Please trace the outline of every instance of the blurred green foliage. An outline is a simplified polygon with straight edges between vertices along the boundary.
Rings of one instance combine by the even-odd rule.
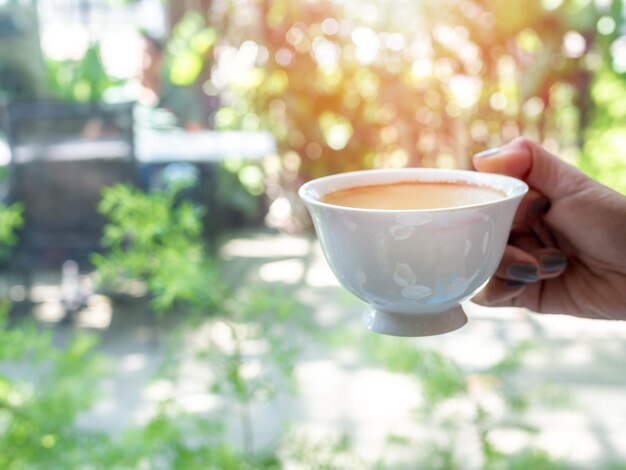
[[[20,229],[23,224],[23,205],[20,203],[15,203],[7,207],[5,204],[0,204],[0,262],[6,259],[12,247],[16,244],[18,240],[16,232]]]
[[[104,283],[114,284],[136,280],[145,281],[152,296],[151,303],[156,312],[163,313],[171,309],[177,304],[201,313],[214,311],[223,298],[223,286],[220,281],[215,261],[206,254],[202,232],[201,213],[197,207],[177,197],[178,188],[148,194],[138,189],[120,184],[104,190],[99,209],[111,222],[105,227],[102,240],[103,246],[107,251],[106,255],[93,254],[92,260]]]
[[[590,124],[585,133],[585,140],[580,162],[581,169],[606,184],[626,194],[626,79],[609,70],[605,70],[595,76],[592,88],[592,98],[595,104]]]
[[[481,461],[480,468],[487,470],[508,470],[526,468],[553,470],[571,468],[564,463],[551,457],[539,448],[535,447],[532,438],[538,431],[526,414],[529,406],[568,406],[569,402],[561,391],[561,399],[557,404],[549,398],[556,392],[553,387],[524,384],[518,379],[517,374],[526,357],[538,345],[524,341],[509,347],[500,359],[489,365],[478,370],[466,371],[452,358],[438,351],[420,346],[414,341],[377,335],[360,334],[349,341],[356,343],[367,355],[369,360],[381,365],[387,370],[404,374],[414,379],[419,391],[419,404],[415,415],[421,426],[428,426],[430,437],[420,439],[408,434],[390,434],[386,443],[391,448],[413,449],[411,464],[403,465],[398,464],[398,468],[417,468],[431,470],[452,470],[466,468],[458,449],[471,447],[466,440],[469,432],[478,437],[473,455]],[[527,444],[515,452],[503,450],[501,446],[502,440],[497,434],[502,431],[519,433],[527,438]],[[342,343],[346,342],[346,332],[342,331]],[[387,468],[382,455],[382,468]],[[411,467],[416,461],[420,461],[417,467]]]
[[[298,356],[299,344],[293,333],[294,321],[306,322],[299,306],[282,293],[269,288],[241,289],[235,296],[226,294],[224,281],[219,278],[217,268],[202,246],[199,212],[177,196],[181,188],[147,194],[125,186],[108,188],[104,195],[100,210],[110,219],[103,240],[111,258],[99,255],[95,258],[100,275],[114,287],[133,279],[147,283],[154,310],[162,314],[174,312],[187,314],[185,318],[168,338],[167,355],[155,379],[177,384],[183,373],[183,360],[197,360],[212,371],[205,385],[206,391],[227,399],[227,408],[240,416],[242,442],[238,445],[228,440],[225,412],[210,415],[186,412],[169,395],[158,402],[157,412],[143,425],[130,427],[117,436],[82,427],[77,420],[102,397],[100,385],[110,370],[97,350],[95,336],[79,333],[72,336],[66,345],[54,345],[53,330],[40,329],[30,320],[14,321],[9,314],[10,304],[0,303],[0,467],[16,469],[128,469],[151,468],[176,469],[281,469],[281,442],[270,449],[256,449],[252,421],[252,410],[256,403],[294,388],[292,371]],[[21,207],[0,207],[1,227],[0,246],[4,249],[15,243],[15,231],[21,224]],[[210,334],[201,342],[188,342],[190,334],[207,323]],[[290,461],[309,458],[294,451]],[[246,372],[251,364],[260,371],[253,376]],[[170,256],[192,267],[169,263]],[[259,351],[260,341],[268,346]]]
[[[91,407],[98,393],[98,388],[93,385],[102,378],[103,368],[102,358],[94,353],[95,338],[85,335],[77,335],[63,350],[57,350],[51,343],[51,332],[41,331],[29,322],[9,328],[7,314],[9,308],[4,308],[0,318],[0,361],[4,366],[11,365],[14,369],[28,364],[28,375],[17,380],[15,372],[0,375],[0,413],[2,424],[0,435],[0,467],[21,469],[34,468],[79,468],[87,456],[96,457],[101,443],[109,441],[105,435],[80,429],[75,423],[78,415]]]
[[[285,452],[287,461],[293,464],[297,464],[304,465],[300,468],[323,470],[382,470],[382,467],[368,465],[352,451],[352,443],[349,437],[345,435],[340,436],[337,438],[329,437],[315,442],[305,435],[293,434],[288,437],[288,444]]]
[[[491,2],[444,0],[436,3],[399,0],[389,7],[377,0],[334,2],[265,0],[241,2],[238,6],[201,2],[186,12],[172,29],[166,48],[166,66],[169,79],[177,85],[194,85],[223,104],[211,119],[217,129],[271,130],[279,142],[279,162],[266,168],[270,177],[282,190],[293,191],[301,182],[318,176],[362,168],[416,166],[469,168],[472,154],[522,135],[534,138],[604,183],[622,191],[626,164],[623,112],[626,77],[626,47],[624,3],[620,0],[594,1],[568,0],[495,0]],[[48,63],[53,91],[61,98],[78,100],[99,99],[112,80],[104,72],[95,43],[80,62]]]
[[[39,328],[32,322],[11,320],[6,303],[0,307],[0,467],[22,469],[91,468],[98,469],[264,469],[301,468],[322,469],[409,468],[452,470],[467,468],[457,452],[468,428],[474,433],[481,467],[487,470],[514,470],[526,468],[553,470],[572,468],[540,450],[532,441],[538,430],[526,416],[530,406],[568,406],[567,396],[553,387],[522,383],[517,374],[533,344],[525,341],[509,347],[501,358],[491,364],[468,372],[450,357],[407,339],[386,337],[361,330],[354,334],[340,328],[321,336],[304,309],[280,285],[251,287],[242,276],[234,280],[226,279],[201,246],[198,211],[177,197],[176,190],[146,194],[121,185],[106,190],[101,209],[109,219],[104,238],[112,259],[96,258],[103,279],[115,278],[114,286],[133,280],[145,283],[153,301],[164,291],[167,295],[152,305],[157,312],[180,318],[173,329],[171,322],[162,325],[167,332],[165,357],[154,380],[169,384],[170,391],[157,400],[155,413],[143,424],[132,426],[114,435],[80,426],[80,418],[102,397],[100,385],[110,369],[96,349],[97,341],[91,335],[73,334],[65,345],[53,344],[53,331]],[[315,440],[296,432],[283,431],[268,447],[259,447],[254,411],[261,402],[277,397],[272,406],[282,406],[282,396],[295,391],[294,371],[304,343],[327,339],[360,348],[365,363],[414,378],[419,396],[415,419],[430,431],[426,440],[405,432],[388,435],[387,447],[376,463],[366,463],[356,455],[348,435]],[[192,362],[203,371],[203,391],[223,399],[214,411],[201,413],[185,411],[177,393],[186,373],[182,365]],[[514,452],[502,448],[501,432],[515,432],[527,437],[527,445]],[[163,263],[160,255],[174,252],[194,268],[179,270],[179,264]],[[395,448],[408,458],[407,462],[389,465],[386,459]],[[238,443],[228,427],[234,416],[238,422]],[[212,280],[196,289],[197,276],[206,283],[205,269]]]
[[[218,128],[270,129],[279,141],[282,168],[278,176],[284,188],[297,187],[304,180],[326,174],[371,167],[431,166],[468,168],[472,153],[524,135],[536,139],[607,184],[623,190],[626,155],[622,143],[625,134],[622,112],[626,98],[621,91],[626,81],[624,36],[624,8],[622,0],[599,2],[568,0],[553,1],[527,0],[413,2],[399,1],[387,6],[375,0],[342,3],[275,0],[263,0],[229,16],[223,21],[247,26],[243,29],[216,28],[228,31],[220,48],[215,51],[213,76],[205,86],[218,89],[226,105],[215,114]]]
[[[106,436],[81,430],[75,424],[78,414],[89,409],[97,396],[98,388],[93,386],[104,371],[104,362],[93,352],[97,342],[94,337],[81,334],[73,337],[64,349],[58,351],[52,344],[52,332],[39,329],[32,321],[12,322],[10,316],[10,304],[4,298],[0,301],[0,468],[28,469],[33,468],[77,468],[85,461],[85,451],[97,455],[100,443],[108,441]],[[4,255],[16,241],[15,231],[22,225],[22,208],[18,204],[10,207],[0,206],[0,252]]]
[[[334,2],[263,0],[221,5],[217,2],[200,2],[189,8],[170,32],[166,63],[169,80],[178,85],[194,85],[223,103],[212,118],[217,129],[269,129],[279,142],[279,163],[266,168],[281,189],[293,191],[304,180],[330,173],[373,167],[428,166],[469,168],[472,153],[525,135],[539,141],[605,183],[624,192],[624,109],[626,80],[626,44],[624,3],[620,0],[519,0],[418,2],[401,0],[387,6],[377,0]],[[91,45],[82,61],[47,62],[52,90],[61,99],[97,100],[112,82],[103,69],[96,43]]]
[[[190,358],[209,365],[214,378],[205,384],[207,391],[229,399],[240,421],[242,454],[230,448],[223,432],[215,432],[217,441],[199,449],[171,453],[184,460],[173,463],[174,468],[203,468],[211,462],[207,455],[222,455],[224,459],[214,468],[274,468],[278,461],[277,453],[256,450],[251,413],[255,404],[272,397],[279,391],[293,390],[292,376],[299,349],[297,338],[293,334],[293,327],[306,321],[298,305],[280,292],[267,287],[251,289],[244,285],[230,284],[222,277],[218,266],[204,248],[200,214],[197,208],[180,197],[182,187],[148,193],[120,184],[105,190],[100,209],[109,221],[104,230],[103,243],[106,253],[93,258],[102,282],[113,287],[135,280],[146,284],[153,309],[160,314],[171,313],[185,314],[187,319],[169,338],[168,357],[160,369],[159,378],[175,385],[181,377],[183,360]],[[181,423],[166,418],[167,414],[161,417],[166,421],[153,423],[171,434],[182,432]],[[186,344],[190,332],[203,326],[209,330],[198,346]],[[188,417],[197,426],[201,425],[203,417]],[[224,427],[223,419],[212,419],[213,426]],[[151,435],[145,430],[140,431],[140,441]],[[160,447],[155,450],[155,462],[164,451]],[[251,366],[259,371],[255,374],[245,373]],[[262,353],[258,352],[258,343],[266,344]],[[164,412],[173,406],[165,401]],[[171,445],[178,445],[175,439]]]
[[[55,98],[63,101],[80,102],[94,102],[101,101],[105,91],[119,82],[119,80],[115,80],[106,73],[101,60],[99,44],[91,43],[82,59],[76,60],[67,60],[57,61],[47,58],[45,60],[49,90]]]
[[[217,34],[214,29],[207,27],[204,17],[196,11],[191,10],[174,26],[166,51],[166,59],[169,78],[173,84],[181,86],[188,86],[195,83],[205,66],[206,57],[217,40]]]
[[[624,23],[624,2],[498,0],[487,3],[469,0],[433,2],[397,1],[391,6],[372,1],[343,3],[273,0],[245,3],[207,21],[207,12],[189,12],[175,29],[167,51],[171,53],[170,78],[181,85],[204,79],[205,92],[221,96],[224,105],[214,117],[218,129],[271,129],[280,143],[278,174],[284,188],[295,188],[302,180],[328,173],[370,167],[414,165],[467,167],[471,153],[523,134],[538,139],[604,182],[625,192],[626,78],[617,46]],[[270,451],[256,449],[251,417],[254,404],[291,387],[302,333],[308,328],[298,306],[278,290],[232,290],[222,277],[217,263],[205,251],[198,209],[178,199],[176,191],[147,194],[121,185],[106,192],[100,210],[110,219],[103,240],[108,254],[93,257],[101,277],[113,285],[134,280],[146,283],[154,311],[194,313],[192,324],[185,324],[170,346],[171,355],[161,370],[161,378],[176,382],[185,353],[207,363],[217,375],[206,389],[230,399],[241,424],[241,446],[228,442],[222,419],[184,412],[166,399],[145,426],[131,429],[116,438],[78,427],[76,418],[94,404],[98,382],[106,370],[92,337],[78,335],[62,350],[52,347],[52,335],[30,323],[12,324],[5,304],[0,313],[0,468],[281,468],[283,455],[307,468],[361,468],[362,463],[351,454],[348,438],[319,444],[287,439]],[[511,455],[498,447],[494,434],[508,428],[532,437],[536,431],[524,415],[533,400],[566,403],[560,391],[537,387],[535,397],[515,379],[530,345],[523,343],[511,348],[498,363],[469,374],[449,357],[406,341],[367,334],[361,349],[385,369],[414,376],[424,402],[417,419],[445,432],[441,442],[418,442],[410,435],[390,435],[389,445],[418,449],[419,468],[447,469],[464,468],[455,452],[460,427],[470,425],[479,435],[480,454],[486,469],[560,469],[566,466],[531,446]],[[52,88],[58,97],[69,100],[98,100],[110,83],[94,45],[80,62],[48,63]],[[21,222],[21,207],[0,208],[0,250],[16,242],[14,234]],[[198,326],[207,320],[211,338],[199,348],[184,343],[190,328]],[[470,405],[469,419],[448,412],[458,400]],[[12,371],[28,363],[31,376],[18,379]],[[259,373],[251,377],[245,370],[250,364],[259,365]],[[504,412],[494,412],[488,400],[495,400]]]

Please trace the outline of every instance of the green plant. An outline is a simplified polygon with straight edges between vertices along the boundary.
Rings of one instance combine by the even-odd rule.
[[[242,289],[234,296],[226,295],[223,286],[200,285],[203,281],[216,279],[216,268],[202,247],[199,213],[189,204],[177,200],[177,191],[148,195],[126,187],[119,186],[107,190],[101,206],[110,219],[104,238],[110,257],[99,255],[95,258],[103,278],[121,282],[130,278],[145,281],[152,295],[154,308],[162,314],[174,310],[191,314],[174,330],[167,344],[169,352],[157,378],[177,381],[184,360],[190,358],[208,365],[215,373],[215,379],[206,383],[207,391],[220,394],[240,416],[242,443],[238,446],[226,439],[224,413],[213,416],[185,412],[169,397],[158,403],[158,411],[145,425],[132,427],[115,437],[78,426],[77,417],[92,407],[99,397],[97,385],[107,372],[102,356],[96,352],[97,341],[94,336],[78,334],[64,348],[53,347],[51,330],[42,330],[29,320],[11,325],[6,302],[0,310],[0,365],[11,368],[10,373],[0,374],[0,467],[22,469],[90,468],[109,469],[161,468],[166,469],[281,469],[280,443],[271,449],[255,449],[252,423],[255,404],[293,386],[292,373],[298,350],[298,338],[293,336],[293,321],[299,319],[298,306],[281,291],[264,288]],[[0,247],[16,243],[14,231],[20,224],[20,207],[0,210],[0,219],[4,221]],[[170,275],[160,262],[170,260],[174,252],[193,267],[177,273],[183,278]],[[210,335],[197,345],[186,344],[185,339],[207,319]],[[30,370],[26,377],[15,376],[15,367]],[[191,279],[204,269],[210,272],[199,280]],[[252,376],[248,370],[251,363],[259,372]],[[262,342],[268,346],[259,352],[258,345]]]
[[[46,58],[45,63],[48,81],[48,87],[51,93],[58,99],[65,101],[92,102],[101,101],[105,91],[118,82],[107,74],[100,58],[100,48],[98,43],[91,43],[84,56],[78,60],[71,60],[57,61]]]
[[[206,60],[217,39],[217,33],[213,28],[207,27],[205,19],[199,12],[190,10],[180,19],[173,29],[171,37],[167,45],[166,67],[169,79],[172,83],[181,86],[189,86],[194,84],[204,69]]]
[[[594,106],[589,125],[586,131],[584,144],[580,162],[580,166],[582,170],[611,187],[626,194],[626,134],[624,130],[626,126],[626,80],[608,68],[595,75],[591,88],[591,96]]]
[[[15,203],[10,206],[0,204],[0,261],[5,260],[11,249],[17,242],[18,238],[16,233],[23,224],[23,206],[19,203]]]
[[[351,450],[351,442],[349,437],[345,435],[335,438],[326,438],[319,441],[312,440],[306,435],[293,434],[288,437],[288,442],[286,448],[284,457],[286,461],[298,464],[308,469],[323,470],[378,470],[379,467],[373,467],[369,466],[355,455]]]
[[[12,372],[0,374],[0,467],[22,469],[77,468],[87,460],[97,461],[100,454],[110,446],[110,438],[103,433],[81,429],[76,423],[77,416],[91,407],[98,395],[94,384],[101,380],[105,371],[102,357],[95,353],[96,339],[92,336],[81,334],[74,336],[65,348],[59,350],[52,346],[52,331],[41,330],[28,320],[16,325],[10,325],[8,314],[9,304],[0,305],[0,364]],[[28,374],[17,374],[16,370],[27,367]]]
[[[488,2],[446,0],[439,2],[396,1],[388,8],[376,0],[315,3],[306,1],[264,0],[242,10],[198,12],[214,19],[213,27],[220,33],[220,46],[204,57],[214,74],[202,84],[209,95],[219,95],[222,105],[213,118],[217,129],[270,130],[278,143],[278,154],[264,165],[271,198],[294,206],[294,218],[307,218],[295,193],[303,181],[328,174],[374,167],[424,166],[470,168],[472,153],[499,145],[521,135],[535,139],[606,184],[624,192],[625,147],[623,143],[624,74],[623,53],[624,3],[620,0],[597,2],[572,0],[554,1],[500,0]]]
[[[104,434],[80,429],[76,424],[77,415],[91,407],[97,397],[97,389],[93,385],[101,379],[105,369],[103,359],[95,353],[96,339],[92,336],[81,334],[73,336],[66,347],[59,350],[52,346],[52,331],[39,328],[31,321],[10,322],[10,302],[0,298],[0,431],[0,467],[20,469],[43,468],[78,468],[87,457],[94,458],[109,445],[109,438]],[[0,255],[7,256],[11,247],[18,241],[16,232],[23,224],[22,205],[15,204],[9,207],[0,205]],[[27,373],[17,372],[27,369]]]
[[[122,185],[117,185],[104,190],[100,210],[111,222],[105,227],[102,242],[106,255],[94,254],[92,260],[103,283],[114,286],[130,280],[146,281],[151,297],[152,308],[162,314],[177,305],[203,314],[214,312],[224,297],[224,286],[219,276],[216,261],[206,255],[202,233],[201,212],[188,201],[179,201],[177,195],[181,187],[159,192],[145,193],[138,189]]]
[[[246,462],[243,455],[223,439],[224,431],[220,424],[205,416],[187,413],[177,409],[172,404],[162,403],[161,410],[144,425],[127,429],[102,458],[103,468],[128,469],[135,469],[139,468],[189,470],[215,469],[234,470],[246,468]]]
[[[133,280],[143,281],[148,288],[152,307],[161,314],[175,310],[179,313],[193,314],[181,322],[168,341],[168,356],[161,368],[159,377],[176,384],[183,359],[191,359],[209,365],[216,378],[206,385],[207,389],[229,400],[240,418],[242,458],[248,467],[263,460],[263,468],[272,468],[278,458],[274,453],[256,450],[252,422],[253,404],[273,396],[278,390],[292,389],[292,373],[298,350],[298,338],[293,336],[292,328],[302,316],[298,314],[299,307],[279,290],[275,291],[268,288],[229,288],[220,276],[219,267],[203,248],[201,214],[189,201],[180,200],[177,188],[148,194],[125,186],[116,186],[105,190],[100,208],[109,221],[104,230],[103,243],[107,253],[92,257],[101,279],[111,284]],[[200,329],[203,324],[208,328],[208,334],[202,337],[199,346],[186,341],[192,329]],[[162,415],[157,428],[176,434],[177,425]],[[218,431],[215,444],[220,449],[227,449]],[[265,345],[259,354],[259,344]],[[213,422],[223,426],[219,420]]]
[[[528,342],[522,342],[509,348],[507,352],[499,361],[485,368],[468,373],[450,358],[438,351],[419,347],[413,343],[399,339],[373,335],[364,340],[363,348],[373,360],[390,370],[411,375],[416,378],[423,400],[416,414],[421,424],[428,426],[435,438],[424,441],[417,441],[409,435],[391,435],[388,442],[390,446],[418,448],[422,451],[417,456],[420,463],[418,468],[437,470],[452,470],[464,468],[456,451],[463,439],[461,429],[470,427],[478,438],[478,454],[482,460],[481,467],[487,470],[509,470],[523,468],[563,469],[567,466],[532,446],[532,437],[538,430],[524,417],[529,405],[543,403],[553,407],[557,405],[550,397],[559,391],[547,386],[523,387],[516,375],[526,355],[535,345]],[[497,444],[497,433],[503,431],[516,432],[526,436],[531,444],[514,453],[504,451]],[[560,406],[566,405],[568,401],[561,391]],[[464,403],[465,412],[458,412],[458,403]]]

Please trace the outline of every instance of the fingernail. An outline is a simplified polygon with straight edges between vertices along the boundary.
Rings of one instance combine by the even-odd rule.
[[[526,283],[520,281],[510,280],[506,280],[505,283],[505,287],[509,289],[518,289],[526,285]]]
[[[566,267],[567,261],[566,257],[562,254],[559,253],[555,254],[549,254],[540,256],[539,260],[542,270],[545,271],[552,272],[561,270]]]
[[[516,263],[510,265],[507,269],[507,276],[511,279],[516,281],[529,282],[533,282],[537,281],[538,277],[538,272],[537,267],[533,265],[528,263]]]
[[[474,155],[474,158],[480,159],[490,157],[500,153],[501,149],[499,148],[491,148],[493,149],[488,149],[480,152]]]
[[[547,213],[550,208],[550,202],[544,198],[540,198],[531,203],[528,210],[529,215],[534,216],[539,216]]]

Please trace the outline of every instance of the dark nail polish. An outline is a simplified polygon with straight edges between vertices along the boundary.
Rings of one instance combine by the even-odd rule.
[[[505,287],[509,289],[518,289],[526,285],[526,283],[520,281],[510,280],[506,280],[505,283]]]
[[[512,280],[526,282],[534,282],[538,280],[538,271],[535,265],[525,263],[516,263],[510,265],[507,269],[507,277]]]
[[[541,198],[534,201],[529,207],[528,211],[529,215],[534,216],[539,216],[547,213],[550,208],[550,203],[546,198]]]
[[[557,253],[555,254],[548,254],[540,256],[539,260],[541,267],[543,271],[552,272],[558,271],[563,269],[566,267],[567,261],[566,257],[563,254]]]
[[[481,159],[481,158],[485,158],[496,155],[496,154],[500,153],[501,148],[491,148],[493,149],[488,149],[480,152],[474,155],[474,158]]]

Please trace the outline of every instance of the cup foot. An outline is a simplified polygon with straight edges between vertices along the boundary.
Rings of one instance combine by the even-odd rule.
[[[461,327],[467,323],[467,318],[461,306],[458,305],[450,309],[442,312],[427,314],[410,314],[383,312],[370,307],[367,307],[362,317],[362,324],[369,330],[382,334],[395,336],[412,337],[429,336],[447,333],[455,330]]]

